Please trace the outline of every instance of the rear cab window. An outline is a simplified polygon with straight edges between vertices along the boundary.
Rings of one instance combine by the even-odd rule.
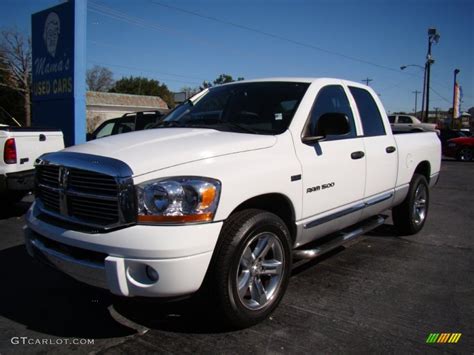
[[[364,133],[364,136],[370,137],[375,136],[379,136],[386,135],[384,124],[381,114],[375,101],[370,92],[364,89],[350,86],[349,88],[352,95],[356,103],[359,113]]]

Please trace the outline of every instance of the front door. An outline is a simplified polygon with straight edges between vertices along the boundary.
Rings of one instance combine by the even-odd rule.
[[[343,113],[349,118],[350,132],[343,136],[328,137],[313,145],[301,144],[296,144],[297,154],[302,166],[303,194],[303,234],[301,242],[307,242],[325,234],[341,229],[358,221],[362,213],[365,183],[366,170],[365,151],[363,139],[357,137],[357,129],[352,111],[344,88],[339,85],[329,85],[322,88],[316,97],[306,129],[305,135],[317,136],[317,122],[324,113]]]

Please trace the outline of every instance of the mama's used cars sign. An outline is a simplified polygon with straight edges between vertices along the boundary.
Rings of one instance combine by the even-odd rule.
[[[81,143],[85,141],[86,112],[85,105],[86,37],[86,24],[87,4],[86,0],[70,0],[64,3],[32,15],[32,101],[33,125],[61,129],[67,146]]]
[[[32,23],[33,65],[33,84],[32,88],[33,100],[44,100],[70,97],[73,93],[74,67],[74,6],[70,3],[66,3],[41,12],[37,13],[32,16]]]

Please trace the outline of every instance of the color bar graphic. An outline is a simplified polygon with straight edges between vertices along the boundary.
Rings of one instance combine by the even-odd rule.
[[[438,343],[458,343],[458,342],[461,337],[462,333],[430,333],[426,339],[426,343],[431,344]]]

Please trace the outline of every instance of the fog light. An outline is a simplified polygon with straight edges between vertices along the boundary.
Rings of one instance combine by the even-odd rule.
[[[146,268],[146,273],[149,279],[154,282],[158,281],[159,277],[158,272],[153,268],[147,265]]]

